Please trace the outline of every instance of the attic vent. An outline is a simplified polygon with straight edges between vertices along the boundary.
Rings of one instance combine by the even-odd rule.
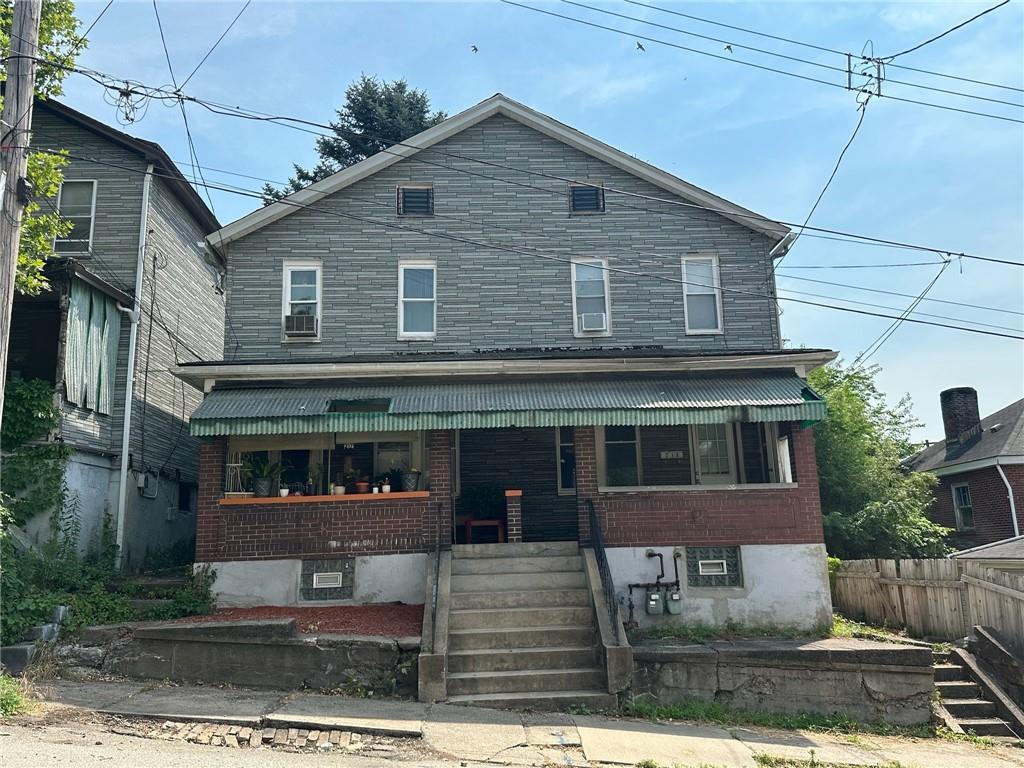
[[[433,216],[433,191],[431,186],[400,186],[397,191],[397,215],[412,216]]]
[[[388,412],[391,402],[390,398],[380,398],[376,399],[350,400],[331,400],[329,408],[329,413],[355,413],[378,412]]]
[[[603,213],[605,209],[605,203],[604,190],[600,185],[571,184],[569,189],[570,195],[570,210],[574,213]]]

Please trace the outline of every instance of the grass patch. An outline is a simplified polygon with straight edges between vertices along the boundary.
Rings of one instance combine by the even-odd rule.
[[[812,713],[801,713],[789,714],[735,709],[715,702],[687,701],[669,705],[657,705],[645,699],[635,699],[623,707],[623,713],[653,721],[687,721],[730,726],[756,726],[789,730],[800,730],[849,734],[868,733],[883,735],[929,738],[936,736],[935,730],[930,726],[899,726],[882,723],[863,723],[840,714],[825,715]]]
[[[21,680],[16,679],[6,674],[0,674],[0,719],[24,713],[30,709],[30,700],[26,683]]]
[[[848,618],[836,613],[833,618],[833,622],[830,635],[834,637],[868,639],[886,642],[904,642],[908,639],[905,630],[874,626]]]
[[[815,759],[814,750],[810,750],[810,757],[806,759],[786,758],[760,753],[755,753],[752,758],[760,768],[848,768],[848,764],[839,764],[831,762],[825,762]],[[877,763],[871,768],[903,768],[903,764],[897,761],[889,761],[882,763]]]
[[[654,639],[663,639],[680,640],[695,643],[704,643],[717,640],[762,639],[821,639],[829,635],[829,628],[823,627],[810,631],[782,625],[762,626],[749,626],[730,621],[722,625],[689,624],[681,625],[660,625],[631,631],[628,638],[631,642]]]

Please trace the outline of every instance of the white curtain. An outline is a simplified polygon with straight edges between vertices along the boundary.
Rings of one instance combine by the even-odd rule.
[[[67,326],[64,370],[66,398],[71,403],[109,415],[112,409],[113,393],[120,332],[120,314],[113,299],[75,278],[72,282]]]

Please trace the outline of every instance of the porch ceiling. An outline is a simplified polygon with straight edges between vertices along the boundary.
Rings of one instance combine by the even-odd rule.
[[[825,416],[825,404],[795,373],[770,375],[584,380],[503,381],[446,384],[440,383],[228,388],[213,390],[191,417],[191,433],[196,436],[399,431],[404,430],[611,425],[669,425],[742,421],[819,421]]]

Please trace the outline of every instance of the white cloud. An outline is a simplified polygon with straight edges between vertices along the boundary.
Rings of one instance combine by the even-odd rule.
[[[561,89],[561,97],[575,99],[580,106],[589,107],[603,106],[642,95],[654,89],[662,79],[660,74],[654,71],[629,75],[621,75],[609,63],[598,66],[572,67],[562,70],[560,79],[565,83]]]

